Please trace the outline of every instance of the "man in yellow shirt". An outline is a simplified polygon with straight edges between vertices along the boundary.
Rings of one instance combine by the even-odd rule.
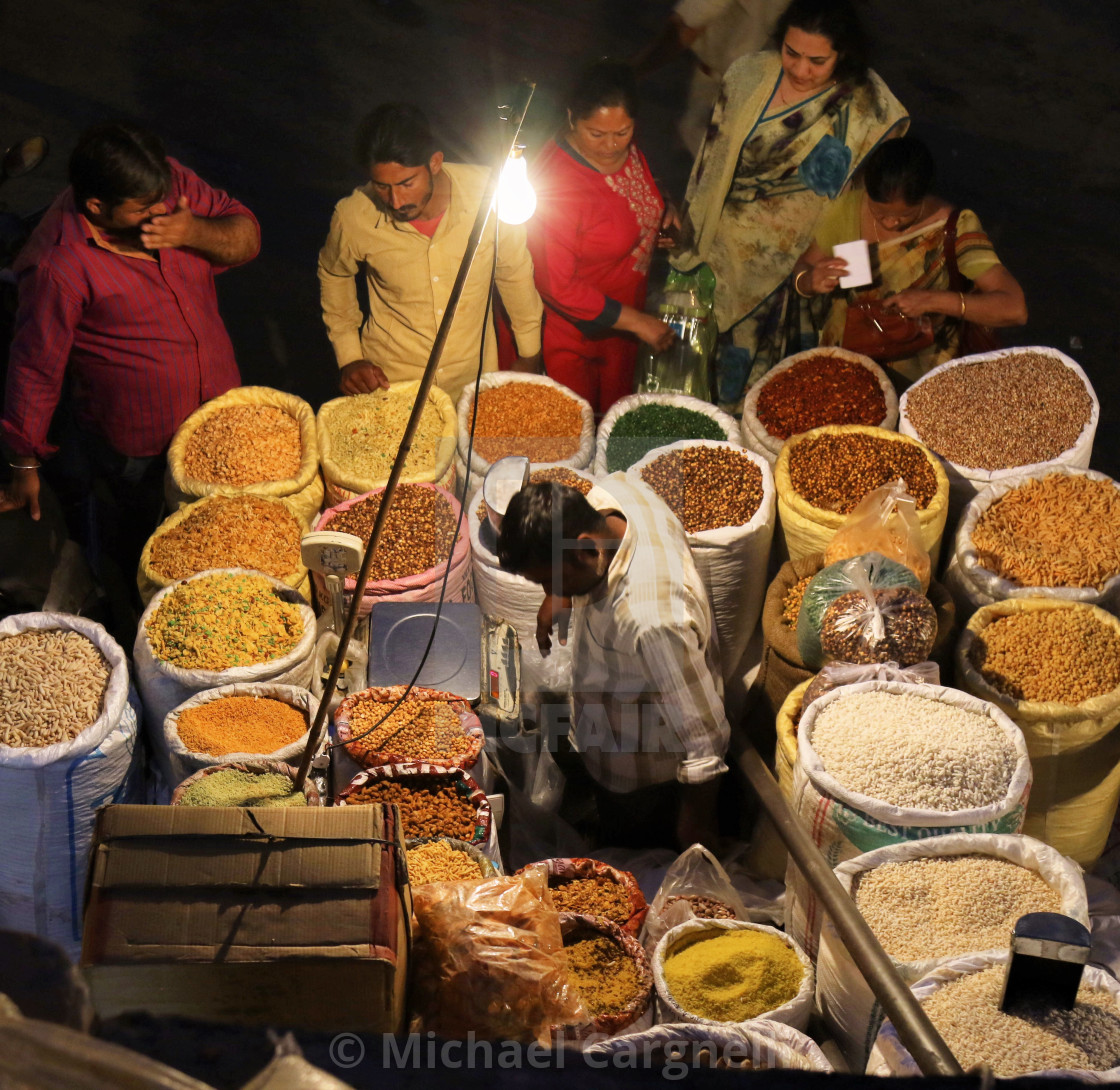
[[[442,318],[487,184],[488,170],[481,166],[445,163],[423,112],[410,105],[389,103],[378,107],[361,123],[358,140],[359,158],[368,166],[370,181],[337,203],[326,242],[320,253],[318,267],[323,315],[340,370],[340,389],[347,394],[367,392],[421,376]],[[491,215],[463,291],[434,382],[455,400],[476,372],[484,334],[483,371],[497,369],[497,346],[486,306],[491,272],[510,319],[519,355],[517,370],[540,371],[542,303],[537,292],[523,227],[501,224]],[[363,323],[355,278],[360,271],[367,277],[370,313]]]

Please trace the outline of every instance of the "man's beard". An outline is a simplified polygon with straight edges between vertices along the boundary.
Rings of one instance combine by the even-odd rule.
[[[406,205],[396,209],[375,197],[378,207],[388,216],[396,222],[408,222],[420,218],[423,209],[428,206],[434,193],[435,181],[434,176],[431,181],[427,192],[418,203]]]

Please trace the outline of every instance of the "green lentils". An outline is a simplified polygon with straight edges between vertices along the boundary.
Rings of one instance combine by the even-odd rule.
[[[607,443],[606,460],[608,473],[627,469],[655,448],[683,439],[709,439],[726,441],[727,437],[722,426],[715,420],[701,412],[676,406],[655,403],[640,406],[621,415],[615,423]]]
[[[184,791],[179,805],[194,806],[234,806],[277,807],[307,806],[307,797],[303,791],[296,791],[290,778],[282,773],[252,773],[244,770],[229,768],[202,777]]]

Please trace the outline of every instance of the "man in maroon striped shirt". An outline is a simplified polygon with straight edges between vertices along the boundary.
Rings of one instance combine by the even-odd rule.
[[[26,506],[37,520],[41,460],[58,453],[55,470],[83,490],[98,482],[107,486],[116,508],[112,518],[145,519],[150,500],[158,495],[161,460],[176,429],[199,404],[241,383],[233,349],[218,310],[214,274],[253,258],[259,249],[259,225],[249,209],[166,155],[157,137],[124,124],[110,123],[92,128],[81,138],[70,160],[70,187],[55,200],[17,260],[20,296],[0,428],[11,469],[11,482],[0,493],[0,511]],[[66,407],[56,422],[57,445],[47,435],[62,399]],[[153,525],[133,527],[141,543]]]

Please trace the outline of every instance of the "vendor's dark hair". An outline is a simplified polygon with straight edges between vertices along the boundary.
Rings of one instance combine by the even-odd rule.
[[[636,117],[638,102],[637,81],[633,67],[626,62],[609,58],[602,58],[583,68],[568,90],[565,104],[574,120],[585,119],[602,107],[623,107],[632,119]]]
[[[170,188],[171,170],[161,141],[154,134],[122,122],[109,122],[92,127],[82,134],[69,159],[68,171],[76,205],[81,209],[89,199],[96,198],[111,209],[126,201],[153,195],[164,196]]]
[[[866,82],[868,71],[868,53],[866,35],[861,21],[851,0],[792,0],[776,23],[773,39],[775,48],[780,52],[786,34],[791,26],[808,33],[821,35],[827,38],[839,55],[834,73],[838,81],[856,84]]]
[[[605,519],[587,500],[579,490],[552,481],[525,486],[511,498],[504,515],[497,543],[497,553],[501,568],[516,573],[522,573],[532,568],[561,562],[561,548],[574,548],[574,541],[583,533],[602,532],[606,525]]]
[[[406,167],[427,166],[433,154],[440,150],[435,140],[427,116],[418,108],[408,103],[383,103],[363,118],[358,129],[354,153],[359,165],[365,168],[382,163],[397,163]]]
[[[935,162],[926,145],[918,137],[907,135],[899,138],[883,141],[866,159],[862,169],[865,190],[872,201],[887,202],[900,198],[908,205],[916,205],[930,193],[936,172]]]

